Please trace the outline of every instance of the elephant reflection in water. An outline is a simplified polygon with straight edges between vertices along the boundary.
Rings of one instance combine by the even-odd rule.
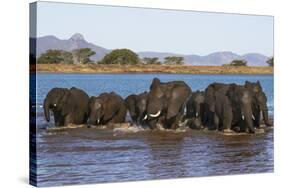
[[[185,159],[184,146],[185,138],[184,134],[167,133],[159,131],[159,133],[152,136],[148,136],[144,138],[144,140],[148,148],[148,152],[146,156],[149,158],[145,160],[145,165],[151,178],[155,179],[164,178],[176,178],[186,176],[188,173],[188,169],[187,165],[188,161]]]

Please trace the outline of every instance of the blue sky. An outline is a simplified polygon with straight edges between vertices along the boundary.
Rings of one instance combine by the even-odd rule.
[[[38,19],[37,26],[37,36],[54,35],[61,39],[68,39],[75,33],[81,33],[86,40],[95,44],[109,49],[122,48],[128,48],[136,52],[145,51],[168,52],[183,54],[192,54],[205,55],[219,51],[231,51],[238,54],[255,53],[260,53],[269,56],[273,56],[273,25],[274,19],[270,16],[261,16],[230,14],[183,11],[152,9],[146,9],[122,7],[99,6],[93,5],[75,4],[44,2],[39,2],[37,15]]]

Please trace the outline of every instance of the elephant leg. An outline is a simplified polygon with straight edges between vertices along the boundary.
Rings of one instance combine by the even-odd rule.
[[[87,112],[86,114],[85,112],[83,119],[83,124],[87,124],[88,118]]]
[[[213,126],[215,130],[219,130],[220,121],[218,116],[215,114],[214,113],[213,119],[213,123],[212,128]]]
[[[55,125],[57,127],[64,126],[64,116],[62,116],[59,112],[55,112],[53,113],[54,117]]]
[[[109,120],[105,123],[103,124],[110,124],[121,123],[120,119],[117,115],[115,116],[111,119]]]
[[[73,119],[71,115],[72,114],[70,114],[66,115],[66,117],[64,119],[64,126],[68,126],[70,124],[74,123]]]
[[[215,122],[215,117],[216,119],[217,117],[215,113],[210,111],[208,114],[207,125],[208,123],[208,127],[211,131],[212,129],[213,131],[214,127],[217,127],[218,129],[218,125],[216,126],[217,122]],[[217,119],[216,120],[219,121]]]
[[[254,123],[254,127],[259,128],[260,128],[260,120],[261,116],[260,111],[258,111],[253,114],[254,120],[253,119]]]
[[[107,122],[107,124],[110,123],[114,123],[112,124],[117,123],[124,123],[126,118],[126,108],[121,107],[117,113]]]
[[[177,114],[176,118],[175,116],[173,123],[172,121],[171,129],[175,129],[174,130],[180,127],[179,126],[179,125],[182,119],[183,115],[183,110],[181,113]]]
[[[148,125],[150,129],[156,129],[157,125],[156,127],[157,121],[157,119],[152,119],[148,121]]]
[[[227,117],[224,117],[223,122],[223,131],[226,132],[233,132],[231,131],[232,119],[233,119],[232,114]]]

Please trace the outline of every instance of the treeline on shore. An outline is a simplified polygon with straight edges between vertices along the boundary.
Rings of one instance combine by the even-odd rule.
[[[184,57],[178,56],[169,56],[165,57],[163,61],[161,62],[158,57],[147,57],[141,58],[134,52],[128,49],[117,49],[113,50],[104,56],[102,60],[95,62],[89,58],[97,53],[89,48],[79,48],[81,49],[76,49],[70,52],[62,50],[52,49],[48,50],[44,53],[40,55],[40,57],[35,61],[39,64],[96,64],[115,65],[113,64],[120,65],[184,65]],[[247,61],[240,59],[236,59],[222,66],[247,66]],[[272,57],[265,62],[270,66],[274,66],[274,57]]]

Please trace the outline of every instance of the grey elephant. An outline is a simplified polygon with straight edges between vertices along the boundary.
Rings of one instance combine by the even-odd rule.
[[[87,122],[88,114],[88,104],[89,96],[83,91],[74,87],[70,88],[72,89],[62,88],[54,88],[49,91],[44,101],[43,107],[46,121],[49,122],[50,120],[50,111],[52,111],[54,116],[55,126],[66,126],[69,124],[84,124]]]
[[[232,109],[232,117],[231,124],[228,122],[226,122],[230,124],[225,126],[228,128],[232,128],[233,130],[236,126],[237,127],[239,128],[239,132],[244,132],[255,133],[254,121],[255,119],[253,114],[253,110],[252,106],[254,99],[253,93],[250,89],[240,85],[232,84],[231,84],[227,93],[227,98],[228,96]]]
[[[133,123],[140,126],[145,124],[146,122],[147,117],[146,112],[148,96],[148,92],[144,92],[137,95],[135,94],[129,95],[125,100],[126,106],[128,110],[131,117]]]
[[[190,128],[195,129],[203,129],[206,122],[206,118],[205,101],[205,92],[196,90],[198,91],[192,93],[192,95],[188,101],[186,107],[186,112],[187,124]]]
[[[179,123],[182,118],[186,104],[192,93],[191,89],[185,82],[181,81],[174,81],[163,83],[157,78],[154,78],[152,82],[148,96],[147,113],[147,119],[148,125],[151,129],[155,129],[158,123],[163,125],[167,129],[175,129],[179,127]]]
[[[249,133],[254,133],[255,129],[253,125],[253,120],[252,103],[253,97],[251,91],[243,86],[238,85],[234,84],[227,84],[216,83],[209,85],[206,91],[206,103],[208,108],[207,111],[209,119],[209,123],[214,125],[209,125],[211,129],[223,130],[225,132],[232,132],[232,129],[238,127],[241,132],[248,130]]]
[[[254,119],[254,126],[257,128],[259,128],[261,123],[260,122],[261,118],[261,114],[262,112],[264,123],[268,126],[272,126],[272,125],[269,121],[268,115],[267,98],[265,94],[262,89],[261,85],[259,81],[255,82],[251,82],[247,81],[245,83],[245,87],[251,90],[253,96],[252,107]]]
[[[229,84],[219,83],[211,83],[205,90],[205,119],[207,128],[213,130],[217,130],[221,128],[218,125],[218,118],[216,114],[216,109],[222,108],[224,103],[229,103],[229,101],[227,97],[226,98],[226,94],[229,88]]]
[[[92,96],[89,100],[89,122],[88,120],[89,125],[105,125],[117,123],[123,123],[125,122],[126,114],[127,111],[125,103],[122,97],[114,92],[110,92],[112,93],[103,93],[96,97]]]

